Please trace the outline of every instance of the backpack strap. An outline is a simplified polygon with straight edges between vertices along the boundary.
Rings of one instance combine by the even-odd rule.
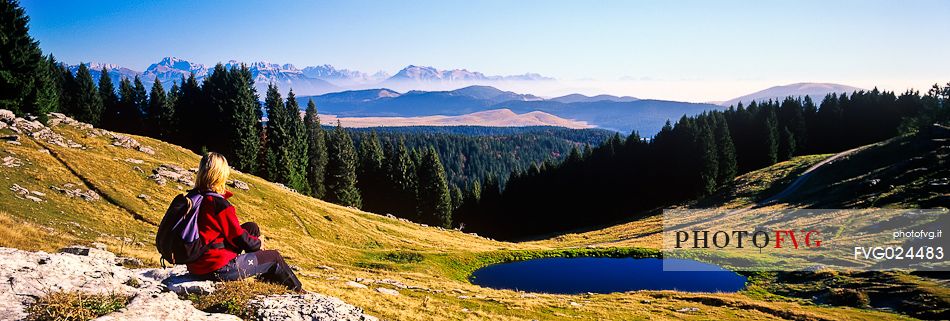
[[[215,242],[217,239],[211,241],[209,245],[209,249],[222,249],[226,247],[223,238],[219,237],[223,241],[219,242]],[[215,192],[209,191],[204,192],[198,191],[198,192],[202,197],[206,196],[210,196],[214,198],[219,198],[225,200],[224,196],[221,195]],[[217,202],[212,202],[212,206],[214,206],[214,212],[217,213],[221,210],[217,208]],[[200,210],[199,208],[195,210]]]

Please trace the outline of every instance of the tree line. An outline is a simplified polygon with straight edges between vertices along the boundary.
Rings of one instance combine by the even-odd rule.
[[[730,183],[737,175],[789,159],[797,155],[837,152],[918,130],[933,123],[946,123],[950,117],[950,83],[944,86],[935,86],[923,95],[916,91],[907,91],[899,95],[893,92],[874,90],[826,95],[818,105],[808,96],[739,104],[722,111],[711,111],[692,117],[682,117],[673,124],[668,122],[656,136],[647,139],[634,132],[625,138],[618,135],[596,147],[582,151],[575,149],[561,163],[547,162],[533,165],[527,170],[513,172],[504,187],[500,185],[497,178],[489,177],[465,190],[462,203],[454,213],[453,222],[467,230],[504,239],[512,239],[609,223],[652,210],[711,194],[719,187]]]

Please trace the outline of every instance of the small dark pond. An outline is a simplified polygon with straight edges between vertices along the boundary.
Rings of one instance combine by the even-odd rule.
[[[488,266],[475,271],[469,278],[472,283],[484,287],[546,293],[572,294],[589,292],[600,293],[622,292],[637,290],[674,290],[692,292],[736,292],[744,287],[747,278],[734,272],[723,269],[715,265],[685,259],[629,258],[544,258]],[[664,271],[664,259],[667,266],[667,271]]]

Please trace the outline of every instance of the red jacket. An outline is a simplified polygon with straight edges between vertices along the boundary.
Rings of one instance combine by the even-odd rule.
[[[199,209],[198,226],[201,239],[210,244],[223,243],[223,248],[212,247],[197,261],[187,264],[188,272],[198,275],[208,274],[221,268],[243,251],[254,252],[260,249],[261,243],[258,238],[247,233],[241,226],[236,215],[235,208],[226,200],[233,195],[230,191],[223,193],[224,199],[205,195]]]

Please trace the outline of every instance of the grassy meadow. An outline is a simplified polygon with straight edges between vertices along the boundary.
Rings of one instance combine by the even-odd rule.
[[[467,282],[468,275],[477,268],[493,263],[541,257],[599,256],[657,256],[662,219],[658,214],[593,231],[579,231],[536,241],[516,243],[501,242],[458,231],[435,228],[336,205],[288,191],[282,187],[248,174],[236,173],[231,177],[249,183],[250,190],[233,189],[235,196],[231,199],[242,221],[255,221],[262,227],[264,248],[281,250],[290,263],[300,268],[299,274],[307,290],[338,297],[381,318],[391,320],[657,320],[672,319],[745,320],[787,319],[800,320],[861,320],[910,319],[898,314],[861,308],[821,305],[794,297],[793,289],[782,289],[767,275],[742,292],[728,294],[651,291],[605,294],[569,295],[540,294],[482,288]],[[91,129],[61,124],[53,128],[56,133],[85,146],[81,149],[57,146],[20,134],[19,144],[1,143],[0,157],[16,157],[21,166],[0,168],[0,246],[49,251],[70,244],[104,243],[117,254],[139,258],[151,265],[157,265],[158,256],[152,244],[156,227],[168,203],[176,194],[191,187],[170,181],[162,186],[147,177],[163,163],[189,168],[196,167],[200,157],[186,149],[145,137],[133,136],[138,142],[155,150],[153,155],[113,145],[112,138]],[[738,178],[734,186],[703,202],[727,208],[740,208],[754,203],[791,180],[794,175],[829,155],[802,156]],[[102,199],[91,201],[67,195],[51,188],[65,186],[98,192]],[[897,275],[908,283],[921,283],[947,301],[946,287],[909,275]],[[10,188],[15,184],[34,192],[40,203],[23,197]],[[346,282],[359,279],[370,286],[366,289],[349,287]],[[398,290],[399,295],[390,295],[375,290],[380,287]],[[2,129],[0,135],[15,135],[8,129]]]

